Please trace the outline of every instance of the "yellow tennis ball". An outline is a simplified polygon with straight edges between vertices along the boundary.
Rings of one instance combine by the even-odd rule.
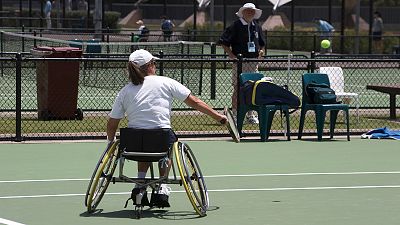
[[[321,43],[321,47],[325,49],[330,47],[330,43],[331,44],[329,40],[322,40]]]

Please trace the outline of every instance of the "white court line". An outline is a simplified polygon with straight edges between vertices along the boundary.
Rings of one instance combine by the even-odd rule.
[[[268,174],[254,174],[234,175],[217,175],[205,176],[203,177],[210,178],[229,177],[252,177],[271,176],[303,176],[322,175],[358,175],[377,174],[400,174],[400,171],[377,171],[365,172],[359,171],[361,172],[330,172],[322,173],[324,172],[317,173],[319,172],[311,173],[296,173]]]
[[[368,189],[391,188],[400,188],[400,185],[374,185],[370,186],[344,186],[310,187],[292,187],[270,188],[258,188],[228,189],[224,189],[208,190],[208,192],[234,192],[245,191],[249,192],[262,191],[280,191],[303,190],[324,190],[347,189]],[[0,199],[14,199],[31,198],[35,198],[58,197],[66,197],[85,196],[85,194],[56,194],[52,195],[44,195],[10,196],[0,196]],[[105,195],[122,195],[131,194],[131,192],[118,192],[114,193],[105,193]],[[174,193],[183,193],[186,191],[171,191]]]
[[[91,179],[72,178],[70,179],[49,179],[31,180],[10,180],[0,181],[0,183],[22,183],[39,182],[52,182],[69,181],[87,181]]]
[[[250,174],[222,175],[217,175],[203,176],[206,178],[213,178],[234,177],[252,177],[275,176],[302,176],[325,175],[357,175],[380,174],[400,174],[400,171],[368,171],[362,172],[364,171],[360,171],[358,172],[329,172],[299,173],[285,173],[273,174],[275,173],[269,174]],[[69,179],[67,178],[65,179],[41,179],[33,180],[35,179],[29,180],[8,180],[0,181],[0,183],[19,183],[40,182],[51,182],[74,181],[87,181],[90,179],[82,178],[73,178]]]
[[[0,224],[11,225],[24,225],[24,224],[12,221],[6,219],[0,218]]]

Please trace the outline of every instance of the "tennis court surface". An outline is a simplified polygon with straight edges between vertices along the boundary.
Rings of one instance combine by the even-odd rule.
[[[134,219],[132,204],[124,208],[125,201],[130,196],[131,184],[111,183],[95,214],[87,214],[84,204],[84,194],[95,165],[105,146],[104,142],[64,143],[1,143],[0,148],[0,224],[35,224],[40,225],[83,224],[88,225],[117,224],[214,224],[229,225],[233,224],[310,225],[398,225],[400,220],[399,208],[400,202],[400,151],[398,142],[390,140],[362,140],[358,137],[353,137],[350,143],[344,139],[318,142],[311,140],[274,141],[263,143],[256,141],[247,141],[237,144],[228,140],[210,141],[187,141],[198,159],[208,187],[211,206],[207,216],[202,218],[197,217],[182,187],[171,184],[173,191],[170,198],[171,208],[146,210],[140,220]],[[131,175],[135,176],[136,164],[128,161],[125,165],[125,171],[132,171]]]

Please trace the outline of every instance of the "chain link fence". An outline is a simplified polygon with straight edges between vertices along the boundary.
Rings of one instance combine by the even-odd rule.
[[[29,55],[13,54],[5,54],[0,58],[1,68],[0,86],[1,90],[0,111],[0,140],[15,141],[41,139],[96,139],[105,138],[105,132],[107,117],[117,93],[128,82],[127,73],[127,56],[110,58],[36,58]],[[157,63],[157,74],[175,79],[187,86],[193,93],[215,109],[222,112],[224,106],[231,106],[232,85],[231,78],[233,63],[245,63],[249,61],[258,61],[260,72],[273,79],[276,84],[288,86],[289,90],[301,97],[301,78],[304,73],[317,72],[324,68],[340,68],[342,72],[332,78],[331,85],[337,82],[344,87],[345,92],[357,94],[357,99],[346,97],[340,100],[350,105],[350,126],[352,134],[358,134],[375,128],[387,126],[393,129],[400,129],[400,119],[390,118],[390,98],[388,94],[367,89],[367,85],[400,86],[400,59],[379,59],[331,57],[318,57],[311,59],[304,56],[293,56],[289,58],[272,57],[256,60],[233,61],[217,56],[191,56],[164,55]],[[180,137],[228,136],[227,129],[206,116],[189,108],[182,102],[174,101],[173,106],[172,126]],[[69,63],[75,63],[79,69],[76,84],[68,83],[68,76],[59,77],[48,69],[52,64],[56,64],[59,70],[71,70]],[[304,129],[305,134],[316,134],[315,115],[308,112]],[[282,135],[283,121],[278,112],[273,121],[270,135]],[[298,130],[300,109],[290,115],[291,132],[295,134]],[[259,135],[258,125],[244,124],[244,135]],[[344,116],[339,114],[337,126],[338,133],[344,132]],[[394,110],[398,109],[400,101],[395,99]],[[71,91],[73,85],[77,86],[77,93]],[[121,126],[126,126],[127,121],[123,120]]]

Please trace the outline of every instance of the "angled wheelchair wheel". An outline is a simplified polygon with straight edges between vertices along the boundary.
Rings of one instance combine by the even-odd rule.
[[[118,160],[118,151],[119,139],[108,146],[106,150],[103,153],[97,164],[95,169],[93,173],[87,189],[85,200],[85,205],[89,213],[94,212],[96,208],[100,202],[110,182],[117,165]]]
[[[207,189],[204,178],[201,171],[198,163],[192,151],[189,146],[185,143],[175,142],[173,147],[177,166],[182,180],[182,183],[186,191],[187,195],[197,214],[201,216],[206,216],[206,212],[209,206],[209,201]]]

